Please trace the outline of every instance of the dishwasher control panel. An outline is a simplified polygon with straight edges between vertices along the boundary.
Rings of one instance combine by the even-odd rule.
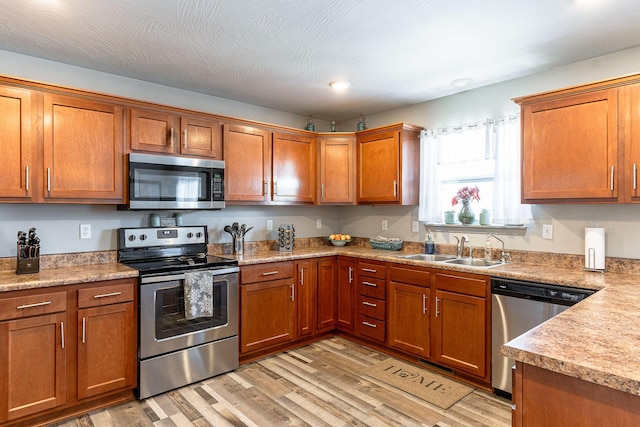
[[[558,304],[570,306],[576,304],[594,293],[594,290],[559,285],[508,279],[492,278],[491,286],[493,294],[505,295],[525,299],[530,299],[540,301],[552,302]]]

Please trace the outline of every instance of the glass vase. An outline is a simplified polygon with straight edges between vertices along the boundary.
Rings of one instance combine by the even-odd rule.
[[[472,224],[475,219],[475,214],[470,206],[469,200],[462,200],[462,207],[458,215],[458,219],[461,224]]]

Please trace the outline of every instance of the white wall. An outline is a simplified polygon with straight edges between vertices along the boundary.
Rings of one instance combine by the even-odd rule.
[[[518,106],[511,101],[513,97],[639,72],[639,48],[553,69],[546,72],[480,88],[428,102],[366,117],[367,127],[374,127],[403,121],[429,127],[466,123],[519,111]],[[413,241],[423,241],[426,232],[412,233],[411,222],[417,219],[417,207],[362,206],[355,207],[231,207],[221,211],[188,213],[185,217],[185,224],[207,224],[212,230],[210,237],[212,242],[229,242],[229,238],[222,230],[224,225],[236,221],[257,227],[247,236],[251,240],[276,237],[266,232],[266,219],[274,219],[274,224],[293,223],[299,237],[323,236],[337,231],[363,237],[382,235]],[[139,81],[12,53],[0,51],[0,74],[96,91],[170,105],[288,126],[302,128],[307,122],[306,117]],[[0,204],[0,256],[15,256],[16,231],[35,226],[42,238],[44,254],[116,249],[115,228],[146,225],[148,213],[117,211],[113,206],[65,206]],[[538,251],[583,254],[584,229],[595,221],[607,231],[607,256],[640,258],[640,205],[536,205],[534,209],[536,224],[531,226],[524,237],[505,237],[508,248]],[[89,241],[79,239],[79,223],[91,223],[94,238]],[[554,240],[545,240],[540,237],[542,224],[554,225]],[[469,234],[472,245],[484,245],[485,234]],[[436,242],[450,242],[451,238],[447,233],[436,233]],[[338,129],[356,129],[354,121],[339,124]],[[381,219],[388,220],[389,231],[381,231]],[[328,123],[318,123],[317,130],[328,130]],[[317,218],[323,219],[323,227],[319,230],[315,227]]]

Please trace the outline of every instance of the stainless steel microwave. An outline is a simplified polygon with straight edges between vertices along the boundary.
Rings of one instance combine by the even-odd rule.
[[[221,209],[225,207],[224,196],[224,161],[209,159],[129,153],[129,189],[127,209],[140,210],[172,210]]]

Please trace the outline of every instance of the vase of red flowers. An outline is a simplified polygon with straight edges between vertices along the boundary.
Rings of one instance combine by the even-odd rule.
[[[472,224],[475,219],[475,214],[471,208],[470,203],[472,201],[480,201],[479,192],[479,188],[476,186],[472,187],[466,186],[458,190],[458,191],[452,200],[452,207],[462,202],[462,207],[458,214],[458,220],[463,224]]]

